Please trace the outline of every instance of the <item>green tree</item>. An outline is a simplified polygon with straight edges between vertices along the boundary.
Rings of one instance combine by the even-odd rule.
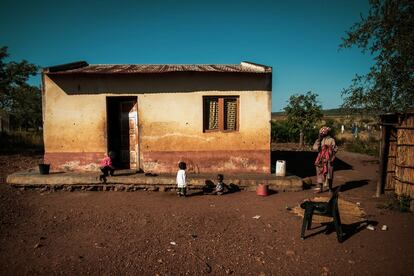
[[[41,98],[40,89],[27,83],[30,76],[35,76],[39,67],[24,60],[20,62],[11,61],[5,62],[9,55],[7,47],[0,47],[0,108],[5,110],[10,113],[14,126],[12,127],[27,128],[38,128],[41,124]]]
[[[347,109],[364,111],[376,115],[387,112],[404,112],[414,104],[414,0],[369,0],[370,9],[367,17],[361,16],[361,21],[353,25],[344,38],[340,48],[349,48],[355,45],[360,48],[364,53],[368,51],[374,56],[375,63],[366,75],[356,75],[349,87],[341,92],[344,99],[342,107]]]
[[[18,127],[27,129],[30,128],[37,128],[42,125],[41,94],[40,89],[36,87],[32,86],[24,86],[14,92],[13,97],[13,108],[11,112],[12,118],[12,122]]]
[[[304,133],[309,131],[314,128],[316,123],[321,119],[323,115],[321,109],[321,105],[319,105],[317,99],[318,95],[313,93],[310,91],[305,94],[297,95],[292,95],[289,100],[289,104],[284,108],[287,116],[287,120],[291,126],[293,130],[299,131],[299,142],[300,146],[304,146]]]
[[[272,121],[271,124],[271,136],[272,142],[282,143],[291,142],[297,142],[298,140],[298,136],[299,134],[297,130],[293,130],[290,126],[290,125],[287,121],[283,120],[284,121]]]

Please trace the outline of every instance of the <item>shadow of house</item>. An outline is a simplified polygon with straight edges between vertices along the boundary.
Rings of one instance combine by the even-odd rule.
[[[317,175],[316,174],[314,163],[318,153],[309,151],[272,151],[271,154],[272,174],[275,172],[275,164],[277,160],[286,160],[286,171],[288,175],[294,175],[298,176],[302,178],[313,176]],[[333,164],[335,171],[344,170],[351,170],[353,167],[349,164],[338,158],[336,158]]]

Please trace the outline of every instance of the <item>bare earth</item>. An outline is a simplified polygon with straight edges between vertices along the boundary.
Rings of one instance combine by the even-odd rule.
[[[313,197],[312,190],[290,193],[278,193],[265,197],[259,197],[253,192],[241,192],[220,196],[205,196],[201,195],[179,198],[172,192],[58,192],[20,191],[4,184],[5,175],[14,171],[35,166],[40,156],[0,156],[0,275],[32,274],[82,274],[175,275],[226,274],[249,275],[414,275],[414,218],[412,213],[403,213],[375,208],[378,203],[384,202],[384,198],[378,199],[372,197],[375,191],[378,164],[372,157],[342,152],[338,156],[343,161],[353,166],[353,170],[343,170],[336,173],[335,185],[344,185],[345,191],[340,193],[341,198],[354,202],[359,202],[371,221],[377,223],[375,231],[371,231],[362,226],[353,230],[349,227],[350,236],[343,244],[338,243],[334,232],[327,235],[321,233],[300,241],[301,218],[288,211],[286,207],[293,207],[306,198]],[[388,231],[381,231],[380,226],[388,225]],[[260,218],[254,219],[257,214]]]

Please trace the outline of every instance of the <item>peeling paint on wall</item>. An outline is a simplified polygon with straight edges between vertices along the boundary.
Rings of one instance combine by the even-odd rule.
[[[180,152],[148,152],[144,154],[144,170],[147,171],[162,173],[175,173],[178,168],[178,163],[181,161],[186,162],[187,166],[187,171],[190,173],[204,173],[213,172],[234,173],[238,173],[242,172],[247,173],[268,173],[270,170],[270,151],[249,151],[202,151]]]
[[[44,156],[44,162],[50,164],[52,170],[59,171],[99,171],[99,164],[102,159],[105,155],[104,151],[99,153],[97,152],[71,152],[49,153],[46,152]]]

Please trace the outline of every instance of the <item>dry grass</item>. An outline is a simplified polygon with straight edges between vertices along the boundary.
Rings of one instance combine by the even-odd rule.
[[[342,224],[351,224],[359,222],[365,220],[366,216],[365,212],[355,203],[341,199],[339,197],[338,203],[339,211]],[[313,222],[318,223],[324,223],[332,221],[332,218],[321,216],[315,214],[313,217]],[[297,206],[292,209],[292,212],[302,217],[304,216],[304,210],[299,206]],[[317,202],[327,202],[329,199],[329,197],[316,197],[310,200]]]

